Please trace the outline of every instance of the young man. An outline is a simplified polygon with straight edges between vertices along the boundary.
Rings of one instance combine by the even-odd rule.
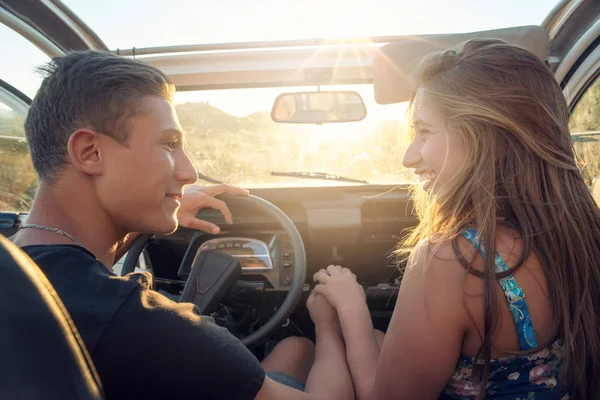
[[[40,184],[27,223],[12,239],[39,265],[55,288],[73,319],[94,361],[108,399],[155,398],[193,399],[208,398],[231,399],[348,399],[354,396],[345,357],[345,351],[334,309],[321,297],[310,296],[308,306],[316,327],[314,362],[306,343],[298,338],[285,341],[261,364],[237,339],[205,317],[199,315],[193,305],[175,303],[150,289],[150,279],[142,273],[122,278],[112,274],[109,268],[128,245],[127,235],[131,232],[169,233],[175,231],[179,221],[195,229],[207,230],[216,228],[195,219],[196,210],[206,206],[220,209],[230,221],[230,214],[225,204],[212,196],[225,192],[244,195],[246,191],[225,186],[204,189],[191,186],[184,193],[184,187],[196,182],[196,172],[183,148],[184,137],[173,106],[173,86],[162,72],[142,62],[100,52],[76,52],[56,59],[45,68],[46,76],[32,104],[25,126],[34,166],[40,177]],[[289,387],[265,376],[264,369],[277,372],[273,377],[286,382]],[[306,381],[305,392],[291,388]]]

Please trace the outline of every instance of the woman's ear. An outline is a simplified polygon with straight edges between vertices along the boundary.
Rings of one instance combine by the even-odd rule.
[[[101,155],[101,141],[98,133],[88,129],[79,129],[71,134],[67,145],[70,162],[77,170],[90,175],[101,175],[104,168]]]

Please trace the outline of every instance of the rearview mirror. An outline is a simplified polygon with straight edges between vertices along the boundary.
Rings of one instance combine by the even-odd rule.
[[[273,121],[280,123],[307,123],[316,124],[361,121],[366,117],[366,109],[363,101],[361,97],[357,92],[351,91],[318,91],[316,92],[306,92],[284,93],[278,96],[274,103],[271,114]]]

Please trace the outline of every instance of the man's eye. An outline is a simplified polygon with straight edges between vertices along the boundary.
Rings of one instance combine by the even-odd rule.
[[[174,141],[166,142],[168,143],[164,144],[172,150],[176,148],[178,143],[178,141],[176,140],[172,140]]]

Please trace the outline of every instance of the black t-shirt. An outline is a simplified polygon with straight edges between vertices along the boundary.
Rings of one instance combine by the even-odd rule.
[[[151,276],[144,272],[121,277],[112,273],[88,252],[79,246],[61,245],[35,245],[22,248],[33,259],[46,275],[65,305],[90,353],[100,377],[108,400],[141,398],[148,399],[253,399],[263,384],[265,373],[255,356],[224,328],[217,326],[210,317],[201,316],[193,304],[177,303],[151,290]]]

